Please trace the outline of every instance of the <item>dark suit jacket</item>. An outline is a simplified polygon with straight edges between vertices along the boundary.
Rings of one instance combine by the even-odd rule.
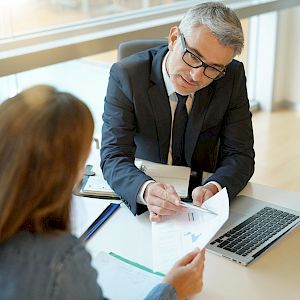
[[[141,206],[135,202],[138,192],[143,183],[151,178],[146,175],[135,167],[134,162],[135,157],[161,163],[167,163],[170,139],[171,125],[171,110],[161,71],[162,61],[168,50],[166,46],[160,46],[126,58],[112,66],[104,105],[101,152],[101,167],[105,178],[115,192],[119,194],[134,214],[139,213]],[[227,187],[230,199],[234,197],[247,183],[254,171],[253,133],[246,87],[246,82],[243,64],[234,60],[228,66],[225,77],[212,83],[208,86],[195,93],[194,99],[187,126],[185,138],[185,158],[187,163],[198,175],[190,181],[190,190],[196,186],[201,185],[202,171],[215,172],[208,181],[217,181],[223,187]]]

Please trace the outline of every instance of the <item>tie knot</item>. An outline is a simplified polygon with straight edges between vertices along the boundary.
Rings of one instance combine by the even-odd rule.
[[[188,97],[188,95],[182,95],[178,93],[176,93],[176,94],[178,101],[178,102],[182,102],[185,103]]]

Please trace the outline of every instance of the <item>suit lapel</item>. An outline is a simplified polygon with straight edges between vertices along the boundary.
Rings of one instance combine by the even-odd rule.
[[[171,112],[169,100],[166,90],[162,74],[162,62],[163,58],[167,51],[167,47],[163,47],[155,56],[152,64],[152,68],[150,77],[153,85],[149,88],[148,93],[149,97],[152,107],[154,116],[156,123],[156,127],[160,152],[160,158],[161,162],[166,163],[167,161],[169,148],[171,127]]]
[[[193,104],[192,108],[190,112],[186,130],[185,139],[185,155],[186,161],[188,166],[191,166],[191,162],[194,151],[203,123],[208,106],[210,102],[213,91],[213,88],[210,86],[208,86],[196,92],[194,97]]]
[[[171,109],[162,74],[162,61],[169,48],[166,47],[162,47],[154,57],[152,64],[152,68],[150,77],[152,84],[148,91],[149,98],[151,103],[155,120],[159,146],[160,150],[160,159],[162,163],[166,163],[168,158],[171,130]],[[213,91],[212,85],[210,85],[205,88],[195,93],[195,96],[187,125],[185,140],[185,155],[186,161],[189,166],[191,165],[192,156],[202,127],[208,105],[209,105]]]

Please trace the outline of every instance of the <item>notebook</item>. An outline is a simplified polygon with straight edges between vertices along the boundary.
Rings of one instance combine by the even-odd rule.
[[[117,194],[113,191],[107,182],[103,177],[102,173],[101,171],[94,175],[95,176],[90,176],[86,177],[86,181],[82,183],[82,186],[80,192],[81,195],[96,196],[100,196],[104,198],[119,198]]]
[[[136,167],[143,171],[143,172],[151,177],[156,181],[162,183],[168,183],[174,186],[176,191],[181,198],[186,198],[188,195],[188,188],[190,176],[191,169],[189,167],[179,166],[175,166],[151,162],[146,160],[135,159],[135,163]],[[111,188],[103,177],[102,173],[98,172],[95,176],[88,176],[86,180],[81,187],[80,194],[83,195],[95,196],[107,198],[118,198],[118,196]]]
[[[212,241],[206,247],[209,251],[230,259],[245,266],[249,264],[266,252],[270,247],[283,237],[291,230],[300,224],[300,212],[259,200],[246,196],[239,196],[230,204],[230,212],[228,220],[216,235]]]

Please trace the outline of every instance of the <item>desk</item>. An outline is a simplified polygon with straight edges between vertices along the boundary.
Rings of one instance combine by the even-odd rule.
[[[247,267],[242,266],[207,251],[204,275],[204,287],[202,293],[193,297],[192,299],[211,300],[241,299],[246,300],[264,300],[268,299],[277,300],[287,299],[292,300],[300,299],[300,226],[291,232],[282,240],[254,262]],[[123,203],[120,208],[86,245],[93,257],[101,250],[113,252],[151,268],[152,264],[151,225],[148,218],[148,213],[135,217],[131,213]],[[249,196],[300,211],[300,193],[290,192],[253,183],[249,183],[240,194]],[[108,201],[98,199],[82,198],[84,205],[95,205],[100,201]]]

